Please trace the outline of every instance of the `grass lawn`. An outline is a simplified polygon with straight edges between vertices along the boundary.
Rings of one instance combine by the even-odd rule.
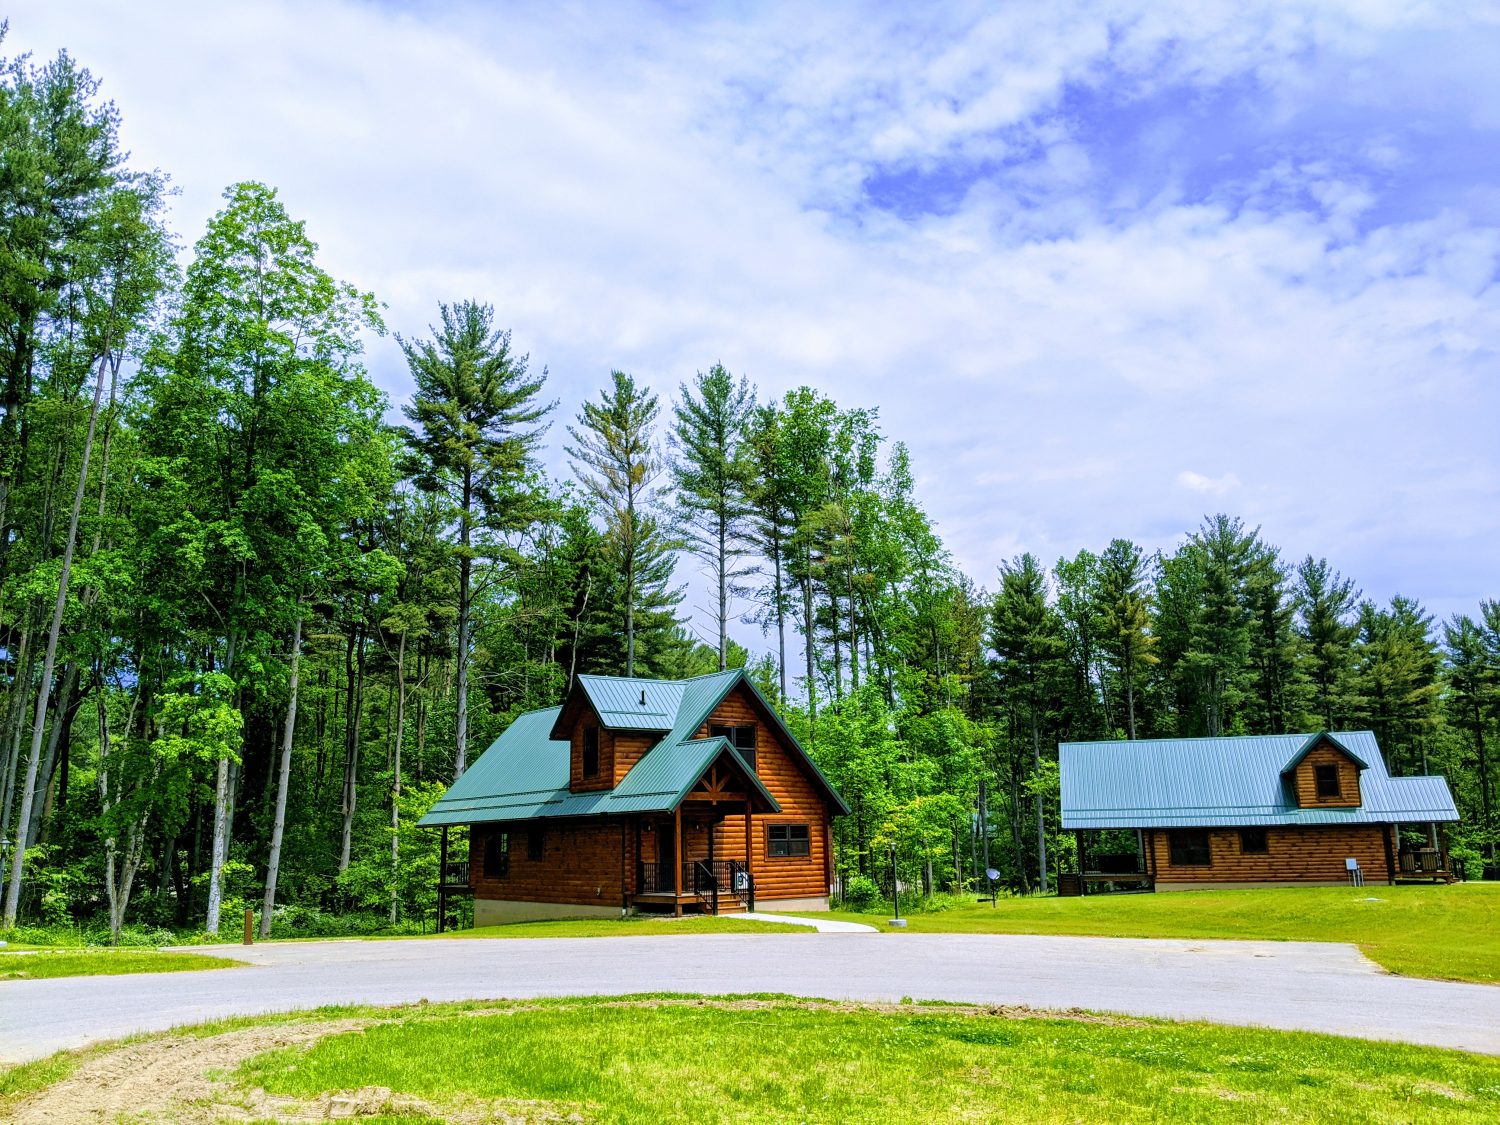
[[[790,924],[772,923],[726,917],[657,918],[633,916],[625,919],[574,919],[515,923],[453,931],[431,936],[439,939],[464,938],[611,937],[729,933],[773,933],[778,932],[815,933],[811,928]]]
[[[1261,939],[1351,942],[1387,970],[1409,976],[1500,983],[1500,883],[1465,883],[1446,886],[1366,886],[1362,888],[1271,888],[1076,897],[999,898],[997,905],[973,903],[950,910],[909,916],[908,932],[1009,933],[1138,937]],[[880,925],[890,916],[888,905],[878,914],[836,912],[830,916]]]
[[[569,1000],[407,1010],[395,1018],[248,1058],[231,1075],[243,1090],[302,1101],[304,1109],[326,1107],[332,1095],[352,1092],[384,1120],[443,1120],[451,1113],[495,1113],[538,1118],[657,1122],[706,1120],[895,1121],[925,1120],[1254,1122],[1269,1121],[1500,1121],[1500,1059],[1310,1034],[927,1005],[878,1008],[770,998],[736,1000],[639,999]]]
[[[34,952],[0,952],[0,981],[78,976],[168,972],[213,969],[237,966],[244,963],[219,957],[144,949],[66,949],[42,949]]]

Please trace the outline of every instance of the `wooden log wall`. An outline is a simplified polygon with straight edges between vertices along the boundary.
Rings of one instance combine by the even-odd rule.
[[[609,789],[615,785],[614,777],[616,749],[616,738],[612,731],[599,727],[597,717],[591,708],[584,708],[581,715],[572,732],[570,758],[570,790],[574,792],[588,792]],[[598,730],[599,742],[599,770],[596,777],[586,778],[583,772],[583,747],[584,731],[591,727]]]
[[[824,796],[771,725],[767,723],[746,688],[741,684],[720,703],[696,735],[706,739],[711,725],[756,726],[757,776],[783,809],[779,814],[753,814],[751,867],[755,881],[757,901],[828,896],[830,887],[830,811]],[[809,827],[810,855],[803,857],[771,857],[768,853],[769,827],[773,824],[805,824]],[[739,812],[726,818],[718,828],[715,843],[716,858],[744,860],[745,817]],[[691,815],[685,805],[684,818]]]
[[[1298,804],[1303,807],[1359,807],[1361,802],[1358,767],[1346,754],[1326,742],[1317,746],[1299,763],[1294,772],[1294,784]],[[1315,767],[1319,765],[1334,765],[1338,770],[1340,795],[1333,797],[1319,797],[1317,793]]]
[[[623,820],[571,824],[567,821],[523,822],[500,826],[476,825],[470,831],[470,879],[476,898],[608,906],[625,905],[622,895],[621,833],[623,824],[625,856],[624,874],[627,892],[633,892],[635,877],[635,833],[632,824]],[[509,873],[502,877],[486,876],[483,865],[485,843],[493,833],[509,832]],[[528,857],[528,830],[540,827],[543,833],[543,857],[537,861]]]
[[[1171,862],[1169,830],[1157,829],[1147,831],[1147,848],[1157,884],[1242,882],[1246,883],[1339,882],[1347,880],[1346,857],[1356,857],[1368,882],[1384,882],[1388,877],[1383,833],[1389,828],[1379,825],[1355,825],[1347,826],[1270,827],[1266,828],[1267,853],[1242,853],[1239,829],[1209,829],[1210,863],[1205,866],[1174,866]]]
[[[611,770],[612,786],[618,786],[632,767],[641,759],[650,748],[660,741],[661,736],[653,733],[617,732],[612,737]]]

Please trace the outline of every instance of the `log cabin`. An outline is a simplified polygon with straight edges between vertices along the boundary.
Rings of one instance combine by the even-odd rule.
[[[832,881],[832,817],[849,812],[844,800],[795,739],[770,704],[740,669],[679,681],[580,675],[560,706],[520,714],[418,823],[445,830],[439,897],[458,892],[473,894],[475,926],[549,918],[618,916],[626,912],[719,913],[747,910],[826,910]],[[469,827],[469,859],[450,864],[446,852],[447,828]]]
[[[1062,827],[1078,834],[1079,876],[1068,881],[1069,893],[1128,888],[1172,890],[1259,886],[1339,885],[1366,878],[1392,883],[1410,880],[1446,881],[1451,876],[1441,826],[1459,820],[1452,796],[1442,776],[1391,777],[1372,731],[1259,736],[1064,743],[1059,746]]]

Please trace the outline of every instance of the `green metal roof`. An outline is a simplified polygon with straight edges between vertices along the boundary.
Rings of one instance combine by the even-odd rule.
[[[1170,827],[1228,827],[1457,821],[1458,813],[1443,777],[1390,777],[1372,731],[1338,733],[1069,743],[1060,744],[1062,826],[1067,829]],[[1360,774],[1360,808],[1300,808],[1283,770],[1327,736],[1364,766]]]
[[[671,730],[681,708],[685,685],[679,681],[661,681],[635,678],[580,675],[576,679],[605,728],[656,731]]]
[[[672,811],[719,756],[728,755],[773,812],[781,806],[735,750],[723,738],[699,739],[696,734],[730,690],[743,681],[761,702],[774,723],[841,814],[850,809],[740,669],[685,680],[672,682],[620,677],[579,676],[578,686],[607,728],[665,732],[661,740],[639,760],[615,789],[584,793],[569,792],[569,742],[552,737],[565,707],[554,707],[522,714],[470,767],[418,823],[425,827],[546,818]]]

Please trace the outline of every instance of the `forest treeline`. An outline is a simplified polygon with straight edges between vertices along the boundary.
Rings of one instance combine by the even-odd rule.
[[[4,919],[215,931],[242,909],[333,912],[400,926],[431,914],[436,841],[412,825],[435,796],[522,710],[555,704],[579,672],[684,677],[744,664],[853,806],[837,825],[837,868],[852,885],[874,887],[889,847],[940,886],[959,887],[974,874],[977,788],[989,790],[990,860],[1017,889],[1034,889],[1074,861],[1058,834],[1056,747],[1059,740],[1373,728],[1395,773],[1445,772],[1464,815],[1455,850],[1494,857],[1492,746],[1500,719],[1500,602],[1441,623],[1406,596],[1378,605],[1324,559],[1286,560],[1256,529],[1213,515],[1165,555],[1120,538],[1049,564],[1025,553],[977,583],[957,569],[917,499],[907,449],[882,433],[874,406],[840,404],[809,386],[772,398],[718,364],[648,383],[615,370],[586,402],[565,405],[482,299],[442,304],[428,327],[395,333],[416,388],[394,408],[367,377],[362,345],[387,330],[377,297],[325,273],[310,235],[266,184],[235,183],[189,254],[180,254],[166,220],[166,177],[132,168],[119,145],[120,118],[86,70],[65,57],[5,60],[0,85],[0,813]],[[705,574],[710,607],[690,622],[683,597],[688,567]],[[565,449],[570,474],[557,480],[542,469],[544,443]],[[758,626],[762,652],[753,656],[729,638],[736,623]]]

